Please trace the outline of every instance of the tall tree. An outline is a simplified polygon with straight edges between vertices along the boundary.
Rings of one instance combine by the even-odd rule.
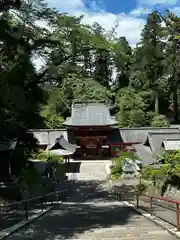
[[[42,127],[42,119],[39,114],[41,104],[43,100],[43,92],[40,86],[32,84],[30,83],[37,81],[38,75],[32,61],[32,56],[38,51],[45,47],[49,40],[50,39],[45,39],[45,35],[44,31],[36,26],[35,22],[37,18],[37,11],[35,14],[32,10],[30,17],[27,13],[24,2],[21,3],[15,0],[12,5],[3,9],[0,19],[0,39],[1,43],[0,48],[1,55],[0,60],[0,79],[1,77],[0,86],[0,128],[1,138],[9,139],[13,138],[17,139],[17,143],[19,151],[16,160],[17,165],[25,161],[28,155],[36,146],[36,141],[30,133],[28,133],[28,129]],[[43,14],[44,8],[40,8],[35,4],[38,2],[34,2],[34,8],[38,8],[39,14]]]
[[[165,23],[166,27],[166,32],[167,40],[166,49],[165,47],[166,53],[165,64],[164,73],[169,81],[170,91],[172,94],[173,102],[173,106],[174,118],[177,123],[179,119],[179,103],[178,98],[180,82],[180,40],[177,35],[180,35],[180,18],[178,17],[174,14],[168,11],[167,11],[165,15],[166,16],[162,16],[163,22]]]
[[[141,35],[141,41],[138,46],[136,50],[136,56],[135,65],[134,69],[139,70],[145,72],[146,78],[149,81],[146,85],[152,92],[154,100],[154,109],[157,115],[159,112],[159,102],[160,88],[159,82],[163,74],[164,64],[163,66],[164,54],[164,47],[165,45],[162,39],[164,32],[164,28],[162,25],[162,21],[160,16],[158,12],[154,12],[150,14],[149,14],[147,19],[147,23],[144,28]]]
[[[101,48],[97,49],[95,55],[95,59],[94,68],[95,66],[94,75],[94,79],[105,87],[110,88],[111,82],[112,71],[111,66],[111,53],[107,40],[105,36],[105,31],[98,23],[94,23],[93,27],[95,35],[96,41],[98,41],[98,44],[101,44]]]
[[[115,82],[115,88],[119,89],[125,87],[127,87],[129,84],[129,78],[130,70],[132,62],[132,50],[126,38],[125,37],[121,37],[115,40],[112,46],[113,47],[114,59],[113,57],[115,67],[117,74],[117,76]]]

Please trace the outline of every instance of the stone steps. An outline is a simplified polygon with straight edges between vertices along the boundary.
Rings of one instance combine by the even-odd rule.
[[[107,175],[104,162],[81,162],[80,171],[80,173],[77,173],[77,179],[81,181],[82,180],[105,180],[107,176]]]
[[[175,240],[176,238],[131,208],[127,206],[121,201],[110,196],[108,189],[108,184],[105,180],[106,176],[105,164],[101,163],[86,163],[82,162],[80,168],[80,173],[75,173],[77,177],[76,181],[69,181],[69,187],[71,184],[71,192],[72,196],[67,201],[62,203],[46,215],[25,228],[16,233],[7,239],[10,240],[27,240],[32,239],[37,240],[42,239],[47,240],[51,239],[82,240],[157,240]],[[130,181],[122,181],[119,186],[116,186],[122,195],[130,194],[131,196],[134,186],[134,182]]]
[[[124,240],[175,240],[176,238],[168,233],[168,232],[159,227],[152,222],[147,220],[147,219],[140,215],[139,216],[133,217],[124,225],[114,225],[109,227],[103,228],[105,227],[94,228],[89,231],[86,231],[82,234],[75,235],[73,239],[82,240],[108,240],[112,239],[117,240],[119,239]]]

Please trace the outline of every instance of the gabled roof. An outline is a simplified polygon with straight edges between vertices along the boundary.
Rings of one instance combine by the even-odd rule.
[[[127,129],[120,129],[120,133],[122,137],[124,143],[125,142],[129,142],[140,143],[144,143],[147,137],[148,132],[147,129],[133,129],[129,128]]]
[[[71,151],[74,151],[75,153],[76,147],[77,146],[70,143],[65,139],[63,135],[59,136],[61,137],[55,138],[57,139],[53,142],[55,143],[53,143],[47,147],[47,150],[50,150],[61,149],[59,148]]]
[[[39,144],[39,145],[43,145],[54,144],[55,140],[62,135],[63,135],[66,140],[67,140],[67,133],[65,129],[64,130],[62,129],[39,129],[37,130],[30,130],[30,132],[32,132],[35,138],[38,140]]]
[[[137,155],[142,159],[142,164],[143,166],[147,166],[153,163],[154,161],[154,159],[151,151],[149,147],[145,146],[142,144],[134,144],[133,147],[136,151]]]
[[[62,156],[72,155],[76,150],[76,145],[71,144],[67,141],[66,140],[62,134],[60,137],[55,140],[53,144],[49,145],[46,150],[47,151],[49,151],[54,154]]]
[[[148,133],[151,132],[159,132],[164,134],[170,132],[177,133],[179,132],[179,128],[171,128],[167,127],[162,128],[152,127],[143,127],[139,128],[120,128],[120,133],[124,142],[145,143],[148,137]]]
[[[77,103],[72,105],[71,117],[66,119],[66,120],[63,124],[67,126],[109,126],[118,124],[118,123],[114,118],[110,116],[110,112],[108,106],[103,103]]]
[[[156,153],[160,152],[163,141],[164,141],[170,138],[173,139],[180,139],[180,131],[176,131],[178,132],[150,132],[148,135],[148,141],[151,148],[152,152]]]
[[[166,151],[173,150],[180,150],[180,139],[166,139],[165,142],[164,140],[162,145],[164,146],[164,147]]]

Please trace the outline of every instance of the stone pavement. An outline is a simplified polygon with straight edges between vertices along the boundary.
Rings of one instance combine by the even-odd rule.
[[[176,211],[175,204],[169,204],[166,202],[154,200],[153,201],[152,207],[153,206],[152,210],[152,214],[162,219],[175,226],[176,228]],[[140,197],[139,202],[139,208],[148,212],[151,213],[150,202],[149,203],[149,198],[145,197]],[[132,200],[134,201],[130,201],[135,205],[136,205],[136,200]]]
[[[95,169],[91,169],[91,180],[81,180],[85,175],[80,175],[81,181],[77,175],[77,181],[70,181],[69,185],[71,188],[72,198],[60,205],[46,215],[34,222],[30,225],[11,236],[6,239],[11,240],[26,240],[30,239],[39,240],[61,240],[59,239],[73,240],[77,239],[82,240],[106,240],[110,239],[119,240],[117,239],[126,240],[175,240],[176,238],[141,215],[130,207],[126,206],[120,201],[115,200],[114,196],[109,193],[108,190],[107,183],[103,180],[92,180],[94,170],[95,173]],[[103,165],[97,169],[103,171]],[[99,174],[102,178],[102,173]],[[97,177],[97,171],[95,174]]]

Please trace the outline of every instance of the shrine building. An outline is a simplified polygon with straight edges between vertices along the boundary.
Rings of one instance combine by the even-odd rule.
[[[67,129],[68,141],[73,144],[76,144],[76,148],[75,157],[99,157],[99,158],[113,155],[114,147],[119,147],[119,138],[118,141],[118,146],[116,146],[116,142],[112,143],[112,135],[117,131],[119,132],[118,126],[118,122],[110,114],[109,108],[106,104],[102,103],[75,103],[72,105],[71,116],[65,120],[64,125]]]
[[[103,103],[73,103],[71,110],[71,116],[64,121],[64,129],[35,129],[29,130],[38,141],[39,148],[51,151],[67,158],[75,159],[79,160],[84,159],[97,159],[97,160],[119,156],[120,152],[130,150],[135,151],[142,160],[144,165],[149,165],[153,163],[156,155],[163,151],[175,150],[180,149],[180,126],[173,126],[160,128],[156,127],[125,128],[119,128],[118,123],[113,116],[110,115],[109,107]]]

